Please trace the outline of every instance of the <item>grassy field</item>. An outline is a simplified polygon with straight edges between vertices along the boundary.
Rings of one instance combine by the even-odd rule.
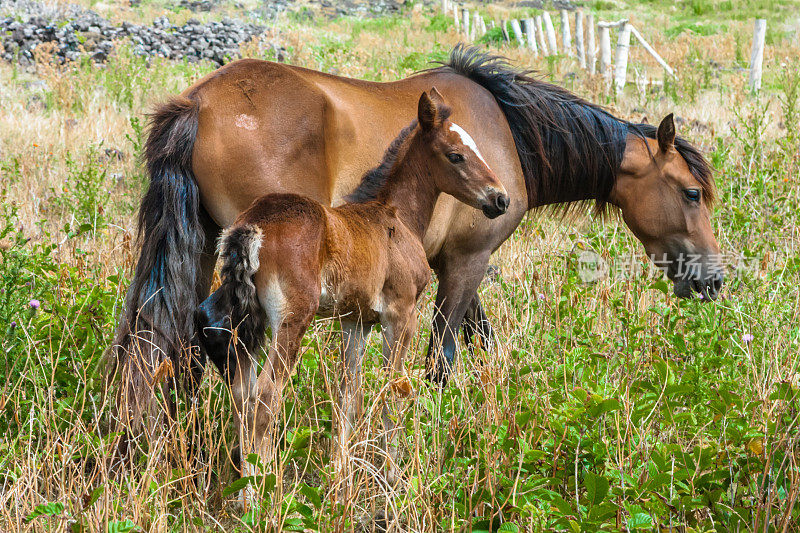
[[[533,211],[492,260],[500,273],[483,284],[480,293],[500,340],[497,355],[461,353],[459,372],[442,393],[422,378],[435,283],[421,300],[422,326],[405,367],[413,388],[404,405],[401,483],[391,489],[382,480],[375,449],[385,384],[380,372],[379,342],[373,334],[366,365],[365,414],[353,452],[359,460],[347,480],[334,477],[331,470],[331,399],[336,397],[336,324],[321,321],[305,339],[306,351],[286,398],[279,465],[250,480],[262,498],[245,509],[235,497],[242,485],[229,458],[235,444],[229,395],[215,370],[206,373],[199,410],[181,410],[182,423],[198,417],[207,455],[201,463],[191,461],[182,442],[157,443],[124,473],[107,469],[115,435],[108,431],[110,408],[104,360],[136,256],[133,218],[147,179],[140,161],[146,110],[214,68],[210,65],[139,59],[123,42],[102,69],[88,63],[53,66],[42,48],[35,70],[0,64],[0,508],[0,531],[176,531],[373,530],[376,514],[389,514],[392,531],[800,531],[800,426],[800,290],[799,222],[800,168],[800,45],[796,3],[777,0],[691,0],[678,3],[599,1],[585,5],[606,21],[628,15],[679,75],[662,83],[662,71],[636,46],[631,51],[630,83],[619,98],[565,56],[540,60],[488,39],[487,46],[629,119],[656,122],[670,111],[676,113],[679,132],[700,146],[715,166],[719,197],[712,219],[729,264],[723,298],[713,303],[673,298],[669,285],[648,266],[641,246],[614,215],[603,221],[581,213],[565,220]],[[269,38],[284,44],[290,63],[370,80],[395,80],[442,58],[458,40],[447,19],[410,6],[400,17],[324,20],[284,15],[269,29]],[[753,96],[746,87],[753,16],[769,17],[763,91]],[[168,2],[143,2],[137,9],[102,4],[114,18],[144,21],[164,13]],[[585,283],[581,261],[588,251],[611,266],[608,277]],[[500,6],[482,9],[493,18],[523,12]],[[245,56],[264,57],[258,42],[241,47]],[[348,499],[335,498],[345,484],[353,488]],[[191,14],[166,11],[177,23]]]

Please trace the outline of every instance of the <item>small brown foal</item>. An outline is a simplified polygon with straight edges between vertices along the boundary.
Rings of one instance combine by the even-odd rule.
[[[229,380],[237,413],[243,456],[255,452],[270,461],[272,454],[272,429],[280,409],[282,391],[294,370],[303,336],[315,315],[336,318],[341,321],[344,373],[340,392],[340,408],[335,417],[339,428],[339,450],[344,456],[360,396],[361,370],[366,335],[373,324],[382,324],[384,367],[398,372],[416,327],[415,303],[431,278],[422,240],[440,193],[445,192],[493,218],[505,212],[510,202],[506,190],[484,161],[473,140],[460,126],[449,121],[450,111],[435,88],[419,98],[418,117],[391,143],[380,165],[368,173],[342,206],[330,208],[301,195],[272,193],[256,200],[221,237],[222,286],[201,304],[197,317],[201,347]],[[394,441],[396,428],[384,404],[385,442],[389,458],[389,474],[394,479]],[[258,376],[256,363],[268,325],[272,331],[267,362]]]

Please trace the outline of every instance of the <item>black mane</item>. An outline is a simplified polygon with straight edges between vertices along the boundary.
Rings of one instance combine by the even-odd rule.
[[[452,51],[449,60],[434,71],[448,71],[467,77],[490,91],[500,106],[510,126],[524,173],[529,201],[529,208],[558,203],[568,208],[570,202],[595,199],[598,210],[602,211],[606,205],[621,163],[629,133],[655,139],[656,127],[645,124],[633,124],[615,117],[603,109],[562,88],[534,78],[533,72],[512,67],[504,58],[484,52],[477,48],[459,44]],[[693,175],[703,187],[706,200],[710,202],[715,194],[710,167],[702,155],[683,138],[676,136],[675,147],[686,161]]]
[[[391,173],[393,167],[397,161],[402,147],[409,136],[417,126],[417,121],[415,118],[409,125],[405,127],[391,143],[385,152],[382,160],[380,164],[365,173],[356,189],[343,198],[346,203],[362,203],[376,199]]]
[[[344,201],[348,203],[362,203],[377,199],[385,184],[392,174],[392,170],[403,152],[401,148],[419,123],[415,118],[408,126],[404,128],[392,142],[387,149],[380,164],[365,173],[356,189],[351,193],[344,197]],[[438,105],[439,120],[444,121],[448,119],[452,112],[450,107],[443,104]]]

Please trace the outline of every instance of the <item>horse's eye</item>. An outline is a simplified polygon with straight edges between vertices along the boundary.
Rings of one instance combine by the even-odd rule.
[[[447,154],[447,157],[450,162],[454,164],[460,163],[464,161],[464,156],[459,153],[453,152]]]
[[[690,201],[695,202],[699,202],[701,198],[701,191],[698,189],[684,189],[684,194],[686,198]]]

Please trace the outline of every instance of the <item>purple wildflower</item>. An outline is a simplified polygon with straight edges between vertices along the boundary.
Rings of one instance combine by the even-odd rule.
[[[753,335],[749,333],[746,333],[742,335],[742,341],[746,344],[747,344],[754,340],[754,336]]]
[[[37,299],[31,299],[29,303],[29,307],[34,310],[38,309],[40,306],[40,301]]]

